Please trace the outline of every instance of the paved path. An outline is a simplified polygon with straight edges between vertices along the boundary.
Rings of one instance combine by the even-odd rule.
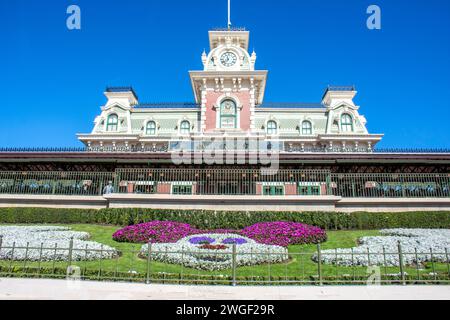
[[[444,300],[450,299],[450,286],[397,286],[375,287],[360,286],[304,287],[254,287],[196,286],[154,285],[119,283],[69,281],[61,280],[29,279],[2,279],[0,281],[0,299],[65,300],[101,300],[116,299],[151,300],[155,299],[162,300],[210,300],[214,299],[223,300],[317,300],[330,300],[353,299],[364,300],[379,299],[400,300],[404,299],[425,300],[431,299]]]

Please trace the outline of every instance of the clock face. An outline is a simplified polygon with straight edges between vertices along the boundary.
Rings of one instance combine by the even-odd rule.
[[[237,56],[232,52],[225,52],[220,58],[221,64],[227,67],[230,67],[236,64],[237,60]]]

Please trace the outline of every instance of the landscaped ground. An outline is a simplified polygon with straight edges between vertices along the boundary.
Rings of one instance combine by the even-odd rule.
[[[222,276],[226,279],[232,276],[232,270],[210,271],[202,271],[181,266],[162,263],[155,261],[148,262],[145,258],[140,258],[139,253],[143,244],[118,243],[112,239],[113,233],[117,231],[119,227],[93,225],[68,225],[72,230],[77,231],[88,232],[91,236],[90,240],[112,247],[120,251],[121,255],[111,260],[105,260],[73,262],[72,264],[80,267],[83,274],[100,279],[107,276],[108,278],[119,277],[125,280],[129,278],[136,278],[145,279],[147,273],[151,274],[152,279],[160,278],[173,279],[211,279],[215,276]],[[255,279],[265,276],[264,280],[275,279],[279,281],[295,279],[299,281],[310,281],[318,276],[318,265],[311,258],[317,251],[317,245],[293,245],[288,247],[290,259],[282,264],[270,264],[237,268],[236,276],[239,279]],[[0,261],[1,271],[0,275],[6,275],[19,272],[19,274],[27,273],[38,274],[48,276],[53,274],[55,269],[66,270],[68,262],[13,262],[7,261]],[[328,240],[321,245],[322,250],[355,247],[359,238],[367,236],[376,236],[381,234],[377,231],[328,231]],[[321,274],[323,278],[355,279],[368,277],[367,267],[346,267],[337,265],[321,264]],[[437,273],[441,273],[448,276],[448,264],[427,262],[419,266],[409,266],[404,269],[411,276],[429,279]],[[385,267],[380,268],[382,274],[396,274],[400,272],[398,267]]]

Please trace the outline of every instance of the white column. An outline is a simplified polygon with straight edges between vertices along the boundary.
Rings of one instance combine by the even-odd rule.
[[[207,79],[203,79],[203,83],[201,91],[201,129],[200,127],[202,134],[206,129],[206,114],[207,94]]]
[[[256,103],[255,98],[255,89],[254,78],[251,78],[250,81],[250,127],[251,131],[254,131],[255,129],[255,107]]]

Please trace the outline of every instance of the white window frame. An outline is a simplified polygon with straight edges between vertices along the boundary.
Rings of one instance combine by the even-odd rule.
[[[179,134],[183,136],[187,136],[191,134],[192,132],[192,126],[190,121],[186,119],[184,119],[180,121],[179,126]],[[190,130],[187,132],[183,132],[186,128],[183,128],[183,125],[184,123],[188,123],[188,128],[186,129]]]
[[[279,131],[279,126],[277,121],[273,119],[271,119],[267,121],[266,126],[266,134],[270,136],[274,136],[278,135]],[[273,123],[275,124],[275,128],[269,128],[269,124],[270,124]],[[270,133],[269,130],[275,130],[275,132]]]
[[[354,118],[351,114],[347,113],[342,113],[340,117],[340,126],[341,132],[345,133],[349,133],[354,132]],[[344,117],[348,117],[350,121],[345,123],[344,122]],[[350,129],[350,130],[347,129],[351,128]]]
[[[231,94],[223,94],[216,100],[216,104],[213,107],[216,113],[216,129],[221,130],[239,130],[241,127],[241,112],[243,108],[243,106],[239,99],[235,96]],[[221,128],[221,110],[222,102],[226,100],[230,100],[234,102],[236,106],[236,129],[233,129]]]
[[[118,132],[119,130],[119,125],[120,121],[119,116],[117,113],[113,112],[109,114],[108,114],[106,118],[105,125],[105,132]],[[115,116],[117,120],[118,121],[114,124],[110,124],[110,118],[112,117]],[[110,125],[111,126],[115,126],[115,130],[109,130]]]
[[[311,120],[306,120],[308,119],[304,120],[303,120],[300,127],[300,131],[301,135],[306,136],[310,136],[314,134],[313,131],[313,124]],[[309,127],[307,128],[306,128],[303,126],[307,123],[309,123]],[[305,130],[309,130],[309,133],[305,133]]]
[[[148,136],[156,136],[158,133],[158,124],[155,120],[151,119],[147,121],[145,127],[145,135]],[[148,129],[150,128],[148,127],[150,123],[154,123],[154,132],[153,134],[149,134]]]

